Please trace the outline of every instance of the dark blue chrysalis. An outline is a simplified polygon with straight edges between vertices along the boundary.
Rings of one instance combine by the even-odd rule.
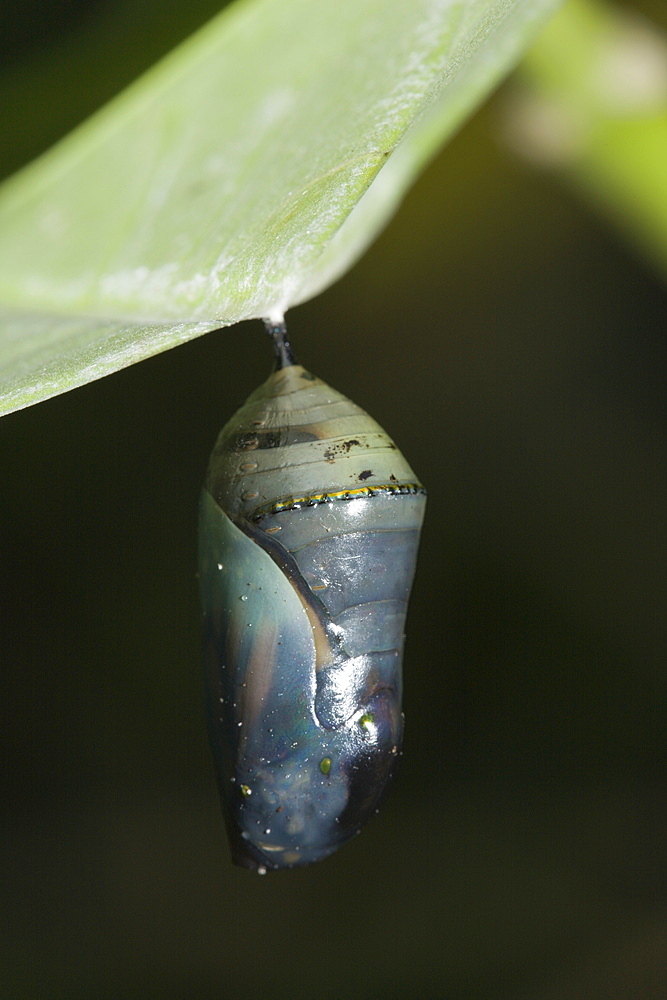
[[[401,666],[406,608],[413,578],[426,497],[407,462],[385,433],[363,410],[293,361],[282,324],[271,327],[278,361],[275,371],[223,428],[211,456],[200,510],[200,574],[203,609],[208,727],[234,862],[256,871],[297,867],[325,858],[353,836],[375,811],[392,773],[402,743]]]

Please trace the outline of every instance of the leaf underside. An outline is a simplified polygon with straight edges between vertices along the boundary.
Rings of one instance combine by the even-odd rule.
[[[9,180],[0,191],[0,412],[10,412],[110,373],[215,328],[256,317],[280,317],[286,309],[319,293],[344,273],[377,235],[426,161],[514,63],[559,0],[429,0],[387,4],[385,0],[336,0],[335,5],[301,0],[239,0],[48,153]]]

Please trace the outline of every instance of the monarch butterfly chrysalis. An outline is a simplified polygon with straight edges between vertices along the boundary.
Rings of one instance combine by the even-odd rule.
[[[295,362],[282,324],[268,324],[277,360],[275,370],[222,429],[211,457],[200,509],[200,576],[203,610],[208,727],[234,862],[257,871],[297,867],[323,859],[352,837],[376,810],[400,751],[403,731],[401,661],[407,603],[413,578],[426,496],[410,467],[380,426],[360,408]]]

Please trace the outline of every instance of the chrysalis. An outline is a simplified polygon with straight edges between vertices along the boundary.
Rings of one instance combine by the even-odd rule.
[[[222,429],[211,457],[200,509],[200,576],[203,611],[208,728],[234,862],[258,872],[295,867],[324,859],[352,837],[375,811],[392,773],[402,743],[401,670],[404,624],[425,504],[425,492],[396,446],[365,411],[294,362],[282,324],[270,326],[277,358],[276,370]]]

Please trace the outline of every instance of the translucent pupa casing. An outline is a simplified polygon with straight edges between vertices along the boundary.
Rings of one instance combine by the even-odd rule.
[[[203,611],[208,729],[234,862],[259,871],[296,867],[323,859],[352,837],[375,811],[390,778],[402,743],[401,667],[405,617],[415,566],[426,495],[404,458],[379,425],[358,406],[295,363],[274,372],[222,429],[211,457],[200,510],[200,577]]]

